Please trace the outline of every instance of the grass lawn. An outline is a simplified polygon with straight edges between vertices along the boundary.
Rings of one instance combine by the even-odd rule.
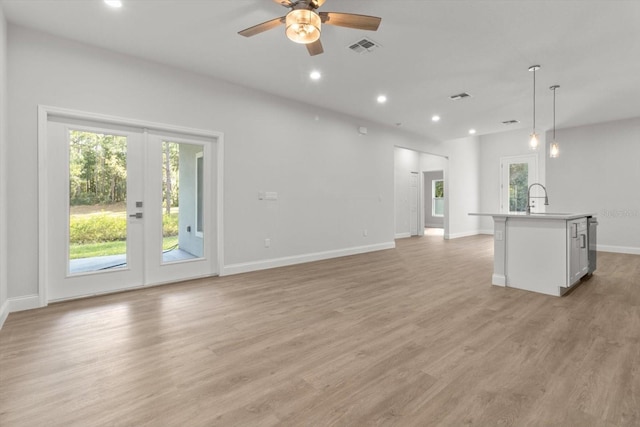
[[[70,259],[75,259],[96,257],[103,256],[123,254],[126,252],[126,241],[116,241],[112,242],[95,243],[81,244],[72,244],[70,247]],[[178,244],[178,236],[163,237],[163,250],[166,250]]]

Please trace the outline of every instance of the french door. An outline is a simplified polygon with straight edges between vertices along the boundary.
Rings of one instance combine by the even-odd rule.
[[[95,121],[49,116],[46,125],[46,180],[45,211],[47,300],[53,301],[111,292],[217,274],[215,222],[215,177],[212,171],[215,160],[215,140],[176,133],[150,131],[133,126],[106,124]]]

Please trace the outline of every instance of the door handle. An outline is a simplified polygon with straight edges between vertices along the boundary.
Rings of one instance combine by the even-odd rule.
[[[580,235],[581,239],[581,243],[580,247],[582,248],[586,248],[586,235],[584,234],[582,234]]]
[[[130,214],[129,217],[131,218],[142,219],[143,217],[143,213],[141,212],[136,212],[138,213]]]

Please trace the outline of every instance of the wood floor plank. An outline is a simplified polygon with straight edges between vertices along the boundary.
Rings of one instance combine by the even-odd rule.
[[[0,426],[272,426],[277,425],[412,426],[491,425],[522,426],[640,426],[640,256],[599,252],[597,272],[564,298],[558,298],[518,290],[491,286],[493,242],[490,236],[476,236],[446,241],[436,236],[398,240],[396,249],[220,278],[212,278],[50,305],[46,308],[10,314],[0,334]]]

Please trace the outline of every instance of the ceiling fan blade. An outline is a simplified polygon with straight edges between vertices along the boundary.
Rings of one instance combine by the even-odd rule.
[[[289,0],[272,0],[275,2],[285,7],[293,7],[293,5],[291,1]]]
[[[321,54],[324,52],[322,44],[319,38],[318,40],[312,43],[306,44],[307,49],[311,57],[319,54]]]
[[[246,37],[250,37],[266,31],[274,28],[278,26],[283,24],[285,20],[285,16],[276,18],[251,27],[238,32],[238,34]]]
[[[343,13],[331,12],[320,12],[319,14],[324,24],[364,30],[375,31],[377,30],[381,22],[381,18],[372,16]]]
[[[322,6],[325,2],[325,0],[311,0],[311,1],[316,9]],[[275,0],[273,1],[277,1],[279,0]]]

